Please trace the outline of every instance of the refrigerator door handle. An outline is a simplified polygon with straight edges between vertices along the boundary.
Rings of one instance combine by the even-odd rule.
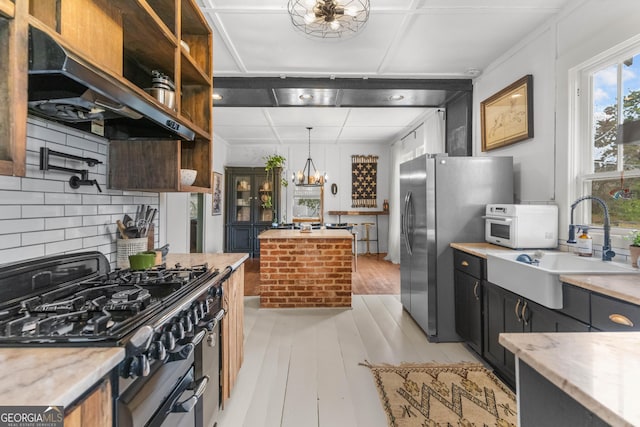
[[[413,242],[414,223],[413,202],[412,193],[409,191],[407,194],[405,204],[406,215],[405,226],[405,241],[407,249],[408,254],[412,256]]]

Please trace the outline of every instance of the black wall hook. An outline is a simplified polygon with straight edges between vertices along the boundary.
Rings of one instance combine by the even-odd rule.
[[[99,192],[103,192],[96,179],[90,181],[89,176],[89,171],[85,169],[76,169],[52,165],[50,163],[50,156],[55,156],[68,159],[75,160],[87,163],[88,166],[92,167],[103,163],[97,159],[77,156],[52,150],[45,147],[40,147],[40,170],[55,170],[80,175],[80,177],[73,175],[68,182],[71,188],[76,189],[84,185],[95,185]]]

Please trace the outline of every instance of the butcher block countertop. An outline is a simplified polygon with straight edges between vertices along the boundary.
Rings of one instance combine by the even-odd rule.
[[[621,300],[635,304],[640,305],[640,274],[636,273],[631,273],[627,274],[598,275],[590,274],[581,274],[561,275],[560,280],[569,284]],[[487,256],[487,252],[502,251],[511,251],[512,249],[486,243],[451,243],[451,247],[485,259]]]
[[[640,426],[640,405],[638,405],[638,394],[640,390],[640,332],[598,332],[596,333],[552,333],[500,334],[499,342],[544,377],[568,395],[608,423],[615,426]]]
[[[0,402],[4,405],[60,405],[66,407],[72,404],[84,393],[106,375],[125,358],[125,349],[118,347],[32,347],[0,348]],[[208,254],[169,254],[167,256],[167,264],[180,263],[184,266],[197,265],[207,262],[210,268],[217,268],[221,270],[230,265],[235,269],[248,258],[248,254],[238,253]]]
[[[179,262],[184,267],[207,263],[210,268],[215,268],[222,270],[228,266],[232,266],[234,270],[250,257],[247,253],[216,253],[218,254],[204,253],[176,254],[169,253],[167,255],[166,262],[169,267]]]
[[[349,231],[340,229],[315,229],[308,232],[303,232],[299,230],[279,229],[270,229],[261,233],[257,238],[262,239],[337,239],[335,238],[353,239],[353,235]]]

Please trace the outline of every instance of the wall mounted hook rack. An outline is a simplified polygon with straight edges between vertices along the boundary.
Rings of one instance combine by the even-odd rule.
[[[101,188],[96,180],[89,180],[89,171],[85,169],[77,169],[60,166],[50,165],[50,156],[54,156],[84,162],[90,167],[96,166],[98,164],[102,164],[102,162],[93,158],[83,157],[51,150],[45,147],[41,147],[40,152],[40,170],[55,170],[75,174],[69,180],[69,184],[71,188],[76,189],[84,185],[95,185],[99,192],[102,192]],[[76,174],[80,175],[79,178]]]

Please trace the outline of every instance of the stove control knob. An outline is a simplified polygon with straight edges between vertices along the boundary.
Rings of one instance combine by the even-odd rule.
[[[176,345],[176,339],[172,331],[170,330],[166,330],[162,332],[160,337],[160,341],[163,345],[165,349],[169,350],[169,351],[174,349]]]
[[[153,341],[149,348],[148,353],[151,359],[159,360],[161,361],[165,359],[167,355],[167,351],[165,346],[162,341]]]
[[[194,322],[193,321],[189,314],[184,314],[180,319],[180,323],[183,327],[186,334],[193,331]]]
[[[179,322],[178,322],[171,324],[171,331],[176,340],[180,340],[184,338],[185,336],[185,329],[183,324]]]
[[[202,316],[201,317],[200,311],[197,306],[193,306],[189,312],[189,317],[193,324],[197,324]]]
[[[122,371],[122,376],[126,378],[134,378],[142,376],[147,376],[150,372],[150,364],[148,359],[146,355],[138,355],[128,359],[125,363],[123,373]]]
[[[203,315],[202,317],[209,313],[210,309],[210,300],[211,299],[207,298],[204,300],[200,302],[202,303],[200,303]]]

